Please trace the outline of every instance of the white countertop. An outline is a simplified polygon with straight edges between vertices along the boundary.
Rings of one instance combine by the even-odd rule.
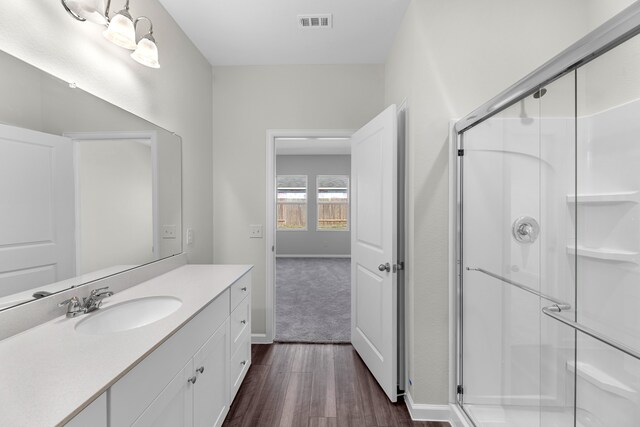
[[[41,427],[61,425],[68,421],[118,380],[243,275],[250,270],[252,266],[240,265],[186,265],[109,297],[103,301],[102,309],[130,299],[158,295],[178,297],[183,305],[174,313],[152,324],[135,329],[106,335],[78,334],[73,327],[90,314],[67,319],[64,315],[0,342],[0,426]]]

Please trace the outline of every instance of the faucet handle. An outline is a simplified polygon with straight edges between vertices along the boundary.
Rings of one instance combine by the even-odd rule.
[[[66,317],[74,317],[85,312],[80,301],[77,296],[73,296],[73,297],[58,304],[59,307],[67,306]]]
[[[91,292],[91,295],[94,296],[104,291],[106,291],[110,288],[107,286],[105,287],[93,289]]]
[[[64,301],[59,303],[58,306],[59,307],[68,306],[66,305],[72,306],[81,304],[77,296],[74,296]]]

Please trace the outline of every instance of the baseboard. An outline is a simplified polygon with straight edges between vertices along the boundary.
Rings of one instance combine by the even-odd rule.
[[[264,333],[261,333],[257,334],[252,334],[251,338],[252,342],[252,344],[272,344],[273,340],[267,337],[268,336]]]
[[[277,253],[276,258],[351,258],[350,254],[345,255],[325,254],[278,254]]]
[[[410,393],[407,393],[405,397],[405,403],[413,421],[445,421],[452,422],[452,412],[449,404],[443,405],[419,404],[414,403]]]
[[[450,422],[453,427],[474,427],[467,419],[467,418],[461,409],[455,404],[450,404],[451,412],[451,418]]]

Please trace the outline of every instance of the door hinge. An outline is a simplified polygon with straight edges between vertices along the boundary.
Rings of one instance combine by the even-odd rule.
[[[464,149],[458,149],[458,156],[464,156]]]
[[[458,395],[462,395],[464,392],[463,386],[461,385],[457,385],[457,393]]]

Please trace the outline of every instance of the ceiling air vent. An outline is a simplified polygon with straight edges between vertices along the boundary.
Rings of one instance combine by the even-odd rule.
[[[299,28],[308,29],[332,28],[332,14],[316,14],[314,15],[298,15],[298,24]]]

